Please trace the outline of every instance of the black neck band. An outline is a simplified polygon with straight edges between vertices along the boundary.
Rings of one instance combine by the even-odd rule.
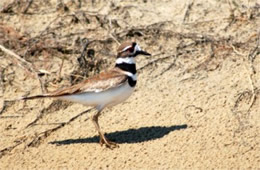
[[[116,67],[117,67],[125,71],[130,72],[133,74],[136,74],[136,65],[134,64],[122,63],[120,64],[116,64],[115,68]]]
[[[121,69],[122,70],[132,73],[133,75],[136,74],[136,65],[134,64],[124,63],[120,63],[122,64],[116,64],[115,68],[116,67],[117,67]],[[136,80],[133,80],[133,78],[129,76],[128,77],[128,82],[131,87],[134,87],[136,84]]]

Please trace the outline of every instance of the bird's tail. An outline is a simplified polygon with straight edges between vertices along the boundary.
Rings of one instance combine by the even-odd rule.
[[[37,95],[25,97],[21,97],[17,99],[19,100],[29,100],[42,98],[49,97],[49,95],[45,94],[40,94],[42,95]]]
[[[40,99],[40,98],[51,97],[47,94],[43,94],[41,95],[37,95],[25,97],[21,97],[16,99],[9,100],[5,100],[5,101],[10,102],[14,101],[27,100]]]

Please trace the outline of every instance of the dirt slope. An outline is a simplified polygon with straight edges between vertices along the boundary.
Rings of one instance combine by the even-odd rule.
[[[260,52],[259,48],[260,4],[255,1],[221,1],[217,0],[155,1],[134,1],[74,1],[70,0],[56,1],[52,0],[38,1],[15,1],[1,0],[0,5],[0,67],[0,169],[145,169],[258,169],[260,165]],[[119,148],[112,150],[98,145],[98,137],[93,125],[89,118],[94,110],[81,114],[87,107],[81,105],[58,101],[52,99],[11,102],[6,101],[26,95],[38,94],[76,83],[87,77],[114,66],[116,49],[119,43],[133,39],[144,49],[154,55],[150,57],[141,56],[137,58],[138,74],[138,82],[134,94],[124,103],[104,111],[100,119],[100,123],[108,138],[120,144]],[[86,51],[82,50],[87,39],[90,43]],[[10,55],[6,49],[13,51],[19,56]],[[85,60],[78,56],[85,54]]]

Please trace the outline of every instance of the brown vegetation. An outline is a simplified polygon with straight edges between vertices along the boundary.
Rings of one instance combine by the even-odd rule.
[[[214,168],[219,169],[256,169],[260,167],[260,139],[259,135],[260,125],[260,46],[260,4],[255,1],[213,0],[162,1],[156,0],[121,1],[53,0],[1,0],[0,5],[0,158],[0,169],[44,169],[48,168],[91,169],[189,169],[193,168],[202,169]],[[141,47],[153,54],[153,57],[139,57],[137,61],[139,77],[135,93],[125,103],[106,110],[103,114],[100,121],[107,136],[120,144],[120,148],[112,150],[99,146],[95,130],[88,117],[95,110],[76,104],[51,100],[13,101],[21,96],[39,94],[76,83],[103,70],[114,66],[117,45],[127,40],[133,40],[139,43]]]

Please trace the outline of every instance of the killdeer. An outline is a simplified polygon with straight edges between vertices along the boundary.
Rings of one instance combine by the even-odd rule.
[[[117,57],[115,66],[112,70],[105,71],[80,83],[64,89],[58,90],[50,93],[39,95],[20,98],[23,100],[42,98],[46,98],[46,97],[58,99],[65,100],[73,102],[80,103],[87,106],[93,106],[97,111],[91,118],[100,137],[100,143],[101,145],[105,144],[107,147],[112,148],[117,146],[117,144],[108,140],[104,135],[100,128],[98,121],[98,117],[100,116],[102,110],[106,107],[110,107],[120,103],[126,100],[133,92],[137,81],[137,77],[135,61],[135,57],[138,55],[152,55],[147,52],[141,50],[140,46],[135,42],[125,42],[118,47],[117,53]]]

